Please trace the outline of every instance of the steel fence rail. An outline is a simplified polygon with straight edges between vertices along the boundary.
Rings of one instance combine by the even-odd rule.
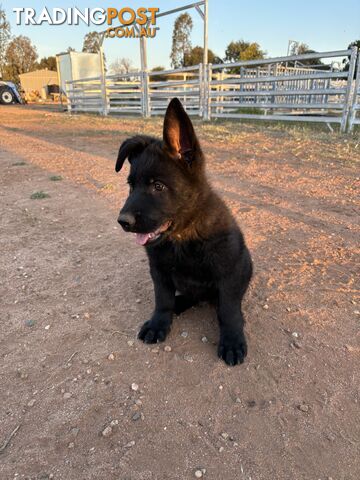
[[[160,71],[140,71],[108,75],[104,73],[100,76],[70,81],[66,83],[69,113],[96,112],[104,115],[113,114],[134,114],[146,117],[163,114],[171,98],[178,97],[190,115],[196,115],[205,120],[216,118],[269,120],[309,122],[338,123],[342,132],[349,131],[360,123],[360,67],[356,69],[356,64],[360,65],[360,54],[355,46],[351,49],[318,53],[313,53],[230,63],[199,65]],[[349,57],[348,70],[336,70],[329,64],[312,64],[296,66],[296,62],[309,62],[324,59],[328,60]]]

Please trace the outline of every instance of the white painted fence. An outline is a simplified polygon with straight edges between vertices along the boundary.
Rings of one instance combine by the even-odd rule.
[[[70,112],[97,112],[101,114],[135,114],[147,117],[164,113],[171,98],[178,97],[189,114],[198,116],[206,120],[214,118],[227,118],[336,123],[340,125],[340,130],[344,132],[351,129],[356,124],[360,124],[360,67],[355,80],[356,61],[360,55],[355,47],[350,50],[307,54],[233,63],[200,65],[156,72],[133,72],[126,74],[109,75],[67,82],[68,107]],[[330,62],[327,70],[323,67],[315,68],[300,63],[315,59],[325,59],[329,62],[350,57],[348,70],[332,70]]]

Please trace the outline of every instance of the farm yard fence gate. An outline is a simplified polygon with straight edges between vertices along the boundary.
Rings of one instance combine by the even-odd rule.
[[[175,96],[181,100],[187,112],[209,121],[213,118],[229,118],[313,122],[338,123],[342,132],[350,131],[355,124],[360,124],[360,68],[355,67],[360,64],[360,55],[355,47],[349,50],[315,53],[231,63],[199,65],[163,71],[141,71],[108,75],[104,73],[100,76],[67,82],[68,108],[70,112],[96,112],[103,115],[114,114],[135,114],[146,117],[165,113],[169,100]],[[348,57],[347,69],[340,68],[340,60]],[[332,63],[323,64],[320,59],[324,59]]]

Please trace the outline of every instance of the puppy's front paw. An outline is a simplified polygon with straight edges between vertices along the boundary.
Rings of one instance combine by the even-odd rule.
[[[153,320],[149,320],[143,324],[137,337],[145,343],[150,344],[164,341],[170,329],[170,325],[165,324],[163,323],[159,323]]]
[[[218,355],[227,365],[232,366],[243,363],[245,358],[247,354],[247,345],[245,337],[243,333],[239,333],[235,332],[237,333],[221,335],[220,342],[218,348]]]

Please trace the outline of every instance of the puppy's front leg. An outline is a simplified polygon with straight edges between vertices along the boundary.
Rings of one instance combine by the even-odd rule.
[[[158,271],[156,268],[151,268],[151,275],[153,280],[155,293],[155,309],[151,319],[144,323],[138,335],[139,338],[146,343],[154,343],[164,341],[170,330],[175,303],[175,288],[171,279],[166,273]]]
[[[232,366],[243,362],[247,354],[247,346],[244,331],[244,320],[241,308],[241,301],[245,290],[241,284],[241,279],[233,277],[220,281],[217,311],[220,328],[220,339],[218,349],[218,356],[228,364]]]

